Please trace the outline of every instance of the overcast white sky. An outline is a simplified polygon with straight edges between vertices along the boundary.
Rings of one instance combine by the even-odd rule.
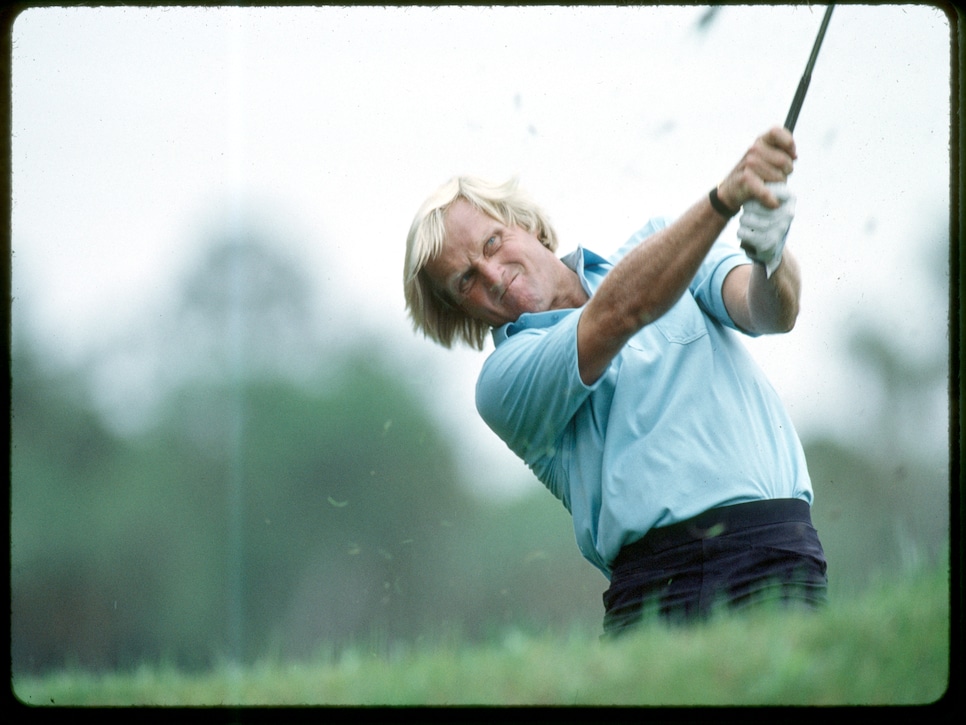
[[[409,375],[421,364],[446,365],[453,375],[425,382],[445,394],[445,411],[461,416],[465,459],[474,468],[484,461],[515,487],[520,467],[474,415],[473,384],[484,354],[440,350],[411,334],[404,312],[400,278],[405,235],[415,210],[427,194],[453,174],[468,172],[501,179],[517,173],[557,224],[564,253],[579,244],[610,253],[651,216],[678,214],[726,174],[759,132],[783,122],[825,9],[816,7],[724,6],[706,34],[697,30],[705,7],[463,8],[31,8],[16,19],[12,33],[13,325],[30,325],[53,357],[81,361],[133,326],[148,324],[198,250],[202,226],[242,205],[260,208],[326,289],[326,316],[377,325]],[[826,428],[852,434],[877,413],[875,390],[843,356],[845,334],[862,320],[874,320],[914,357],[945,350],[947,298],[920,261],[947,253],[949,192],[949,27],[944,13],[927,6],[842,6],[833,15],[796,130],[800,161],[790,182],[799,202],[789,244],[803,265],[804,310],[793,334],[748,343],[782,394],[802,434]],[[921,429],[925,446],[946,452],[944,411],[938,409],[931,429]]]

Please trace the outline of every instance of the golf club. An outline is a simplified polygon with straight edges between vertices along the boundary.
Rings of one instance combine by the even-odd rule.
[[[800,81],[786,120],[783,127],[793,132],[802,105],[810,83],[812,71],[828,25],[834,7],[833,3],[827,7],[809,59],[803,75]]]
[[[803,75],[800,80],[799,84],[784,125],[787,130],[793,132],[797,119],[811,80],[811,74],[829,22],[834,7],[834,3],[827,7]],[[740,247],[750,254],[758,254],[754,246],[746,241],[742,241]]]

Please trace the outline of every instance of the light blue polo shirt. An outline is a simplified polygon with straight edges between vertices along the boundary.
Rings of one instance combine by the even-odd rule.
[[[496,349],[484,363],[476,388],[477,410],[488,425],[571,512],[579,551],[609,578],[610,564],[623,546],[641,538],[649,529],[687,519],[713,507],[774,498],[800,498],[811,504],[812,491],[802,447],[791,420],[773,387],[745,348],[721,298],[722,281],[732,268],[749,262],[743,252],[720,241],[712,247],[683,297],[664,315],[638,332],[593,385],[584,385],[578,371],[576,329],[583,308],[528,314],[493,331]],[[627,251],[667,224],[653,219],[608,260],[582,248],[562,260],[577,272],[587,293],[592,295],[611,268]]]

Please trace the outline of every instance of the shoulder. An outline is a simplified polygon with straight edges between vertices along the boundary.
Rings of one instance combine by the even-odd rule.
[[[607,259],[614,265],[632,249],[657,232],[669,226],[670,220],[665,217],[656,217],[651,219],[643,226],[635,232],[612,254]]]
[[[481,379],[486,375],[495,373],[500,376],[507,371],[518,367],[526,361],[534,360],[546,363],[548,358],[564,357],[571,352],[570,340],[575,335],[581,309],[563,309],[539,313],[526,313],[516,321],[503,326],[493,331],[495,349],[484,362],[481,374]]]

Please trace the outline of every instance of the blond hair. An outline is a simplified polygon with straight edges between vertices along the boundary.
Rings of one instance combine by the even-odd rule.
[[[424,202],[415,216],[408,235],[404,268],[404,291],[407,310],[414,329],[449,349],[457,339],[476,349],[482,349],[491,326],[467,315],[438,283],[432,279],[425,269],[427,264],[441,253],[445,240],[445,214],[456,200],[463,199],[506,226],[517,226],[534,235],[548,249],[555,252],[558,244],[556,234],[545,214],[519,186],[516,176],[501,184],[494,184],[472,176],[457,176],[445,183]]]

